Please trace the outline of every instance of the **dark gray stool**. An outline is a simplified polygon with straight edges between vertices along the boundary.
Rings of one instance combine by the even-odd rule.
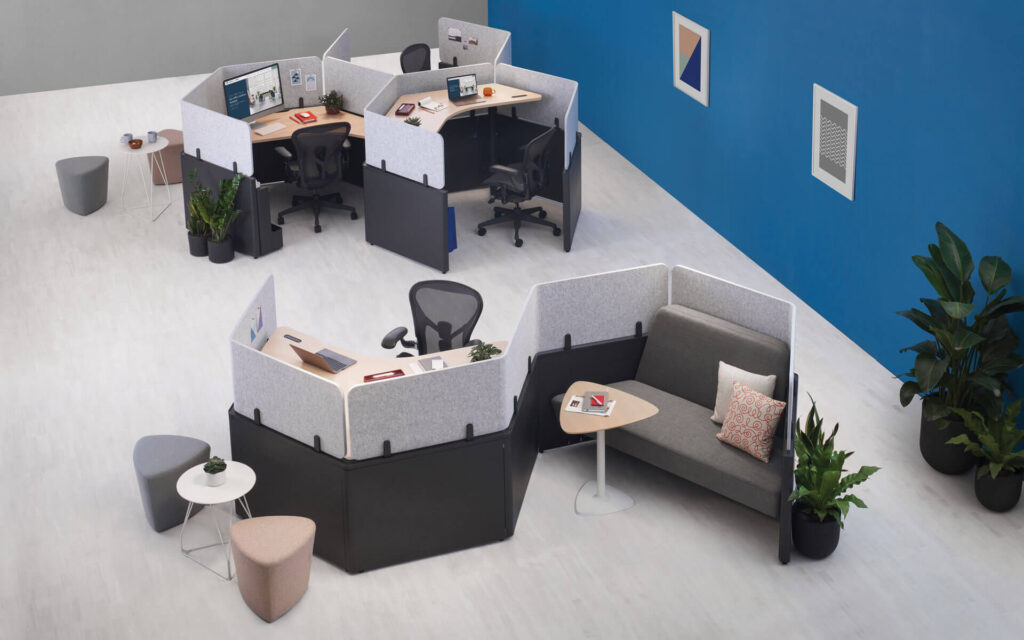
[[[132,455],[146,517],[154,530],[160,532],[181,524],[184,520],[188,503],[177,494],[176,484],[179,477],[187,469],[210,459],[210,445],[201,440],[189,437],[172,435],[154,435],[142,437],[136,444]]]
[[[87,156],[61,159],[55,164],[64,205],[68,210],[81,215],[87,215],[102,207],[107,202],[107,192],[109,159],[104,156]]]

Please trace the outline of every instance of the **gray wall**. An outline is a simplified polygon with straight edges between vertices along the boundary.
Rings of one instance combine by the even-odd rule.
[[[397,51],[414,42],[424,42],[437,47],[437,19],[444,16],[487,24],[487,0],[173,0],[92,0],[49,2],[34,0],[5,0],[0,29],[0,95],[203,73],[228,64],[322,54],[344,27],[351,28],[353,56]]]

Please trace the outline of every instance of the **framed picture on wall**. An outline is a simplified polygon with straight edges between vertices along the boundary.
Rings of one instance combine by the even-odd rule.
[[[674,86],[705,106],[709,105],[709,30],[676,12],[673,12],[673,78]]]
[[[813,84],[812,149],[812,175],[852,201],[854,197],[858,107],[817,84]]]

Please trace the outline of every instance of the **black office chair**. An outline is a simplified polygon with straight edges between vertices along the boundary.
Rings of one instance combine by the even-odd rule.
[[[400,56],[400,60],[402,72],[406,73],[430,70],[430,47],[426,44],[419,43],[410,45],[403,50]]]
[[[386,349],[393,349],[399,341],[406,348],[417,348],[420,355],[480,344],[480,340],[471,340],[471,334],[482,312],[483,303],[481,295],[470,287],[453,281],[434,280],[418,282],[411,287],[409,294],[416,340],[404,340],[409,330],[405,327],[399,327],[389,332],[382,341],[381,346]],[[402,352],[398,357],[412,357],[410,353]]]
[[[276,147],[275,151],[285,159],[287,180],[296,184],[299,188],[313,192],[311,196],[292,196],[292,207],[278,213],[277,224],[284,225],[283,215],[309,208],[314,212],[314,232],[321,232],[319,217],[320,211],[325,208],[349,211],[352,220],[358,219],[355,208],[344,204],[340,193],[321,194],[320,190],[342,180],[346,156],[345,150],[350,146],[348,139],[351,124],[344,122],[307,127],[296,130],[291,137],[295,155],[284,147]]]
[[[488,226],[497,224],[510,223],[514,225],[514,243],[516,247],[521,247],[523,243],[519,236],[520,227],[523,222],[551,227],[555,236],[562,234],[560,228],[552,222],[544,220],[547,214],[542,207],[521,208],[519,204],[536,196],[547,186],[549,165],[549,147],[559,130],[557,124],[535,138],[525,145],[522,162],[509,165],[494,165],[490,167],[491,175],[483,182],[491,188],[490,204],[499,198],[503,204],[514,203],[514,208],[494,207],[495,218],[478,224],[478,235],[485,236]]]

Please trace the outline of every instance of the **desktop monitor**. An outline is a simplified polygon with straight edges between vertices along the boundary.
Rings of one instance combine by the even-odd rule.
[[[280,108],[284,103],[279,67],[276,63],[223,81],[227,115],[239,119],[245,119],[260,113]]]
[[[477,95],[477,82],[475,73],[467,75],[452,77],[447,79],[447,86],[448,96],[450,100],[454,101]]]

